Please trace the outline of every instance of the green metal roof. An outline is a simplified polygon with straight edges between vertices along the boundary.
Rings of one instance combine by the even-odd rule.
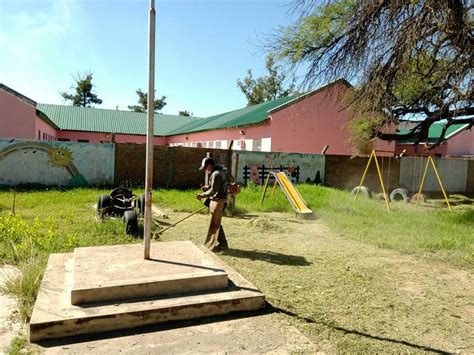
[[[428,143],[436,142],[439,138],[444,127],[447,122],[435,122],[430,126],[428,136]],[[469,125],[465,124],[453,124],[447,128],[445,135],[445,140],[450,138],[450,136],[465,129]],[[411,143],[415,141],[415,139],[405,139],[401,138],[396,142],[401,143]],[[409,133],[409,130],[401,130],[395,134],[401,136],[405,134]]]
[[[268,118],[270,110],[282,105],[294,98],[295,97],[286,97],[247,107],[201,119],[191,122],[172,131],[169,131],[168,135],[175,135],[212,130],[251,125],[263,122]]]
[[[105,109],[46,104],[37,104],[37,110],[51,120],[59,129],[65,130],[112,133],[142,135],[146,135],[146,124],[147,120],[146,113],[140,113],[129,111]],[[200,119],[199,118],[160,114],[154,114],[154,136],[166,136],[168,132],[176,130],[183,126]]]

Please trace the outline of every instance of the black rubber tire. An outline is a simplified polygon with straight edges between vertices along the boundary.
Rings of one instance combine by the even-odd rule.
[[[109,195],[103,194],[99,196],[97,206],[97,216],[100,217],[102,216],[102,210],[105,208],[110,206],[111,204],[111,199]]]
[[[137,213],[133,210],[129,210],[124,212],[124,216],[123,217],[125,229],[126,234],[135,234],[138,230],[138,218]]]
[[[407,189],[403,188],[397,188],[393,190],[390,195],[390,201],[400,201],[405,203],[409,202],[408,191]]]
[[[361,195],[368,198],[371,198],[371,194],[369,189],[367,187],[363,186],[360,187],[359,195]],[[358,186],[353,189],[352,190],[350,194],[355,196],[357,192],[358,188]]]
[[[144,215],[145,205],[145,194],[139,194],[141,195],[137,196],[135,206],[139,211],[139,215]]]

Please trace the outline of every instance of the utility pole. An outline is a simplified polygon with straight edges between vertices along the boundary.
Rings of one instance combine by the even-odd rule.
[[[145,193],[144,235],[144,259],[150,259],[151,220],[152,211],[151,207],[152,203],[153,165],[153,153],[154,123],[154,90],[155,62],[155,0],[150,0],[148,38],[148,86],[147,109],[147,130],[146,153],[146,170]]]

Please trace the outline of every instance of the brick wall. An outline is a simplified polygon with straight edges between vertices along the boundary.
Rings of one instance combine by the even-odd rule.
[[[369,158],[364,158],[360,157],[352,158],[348,156],[336,155],[326,155],[325,170],[325,185],[331,187],[339,188],[349,190],[359,185],[361,179]],[[394,188],[398,187],[400,167],[399,161],[393,157],[377,157],[387,193],[390,193]],[[377,192],[381,191],[381,188],[376,168],[375,162],[372,161],[364,181],[363,185],[367,187],[372,191]]]
[[[157,187],[178,188],[197,188],[204,181],[204,173],[198,170],[201,160],[209,151],[217,162],[225,166],[230,170],[231,166],[231,161],[227,150],[215,149],[155,146],[154,151],[154,180],[153,185]],[[138,185],[144,185],[145,175],[145,158],[146,152],[144,144],[115,144],[115,185],[125,184]],[[348,156],[336,155],[325,155],[325,178],[324,185],[342,189],[350,190],[358,185],[367,163],[368,158],[357,157],[352,159]],[[389,194],[395,188],[400,186],[399,180],[400,176],[400,160],[390,157],[377,157],[381,168],[386,190]],[[372,162],[364,182],[365,186],[375,192],[381,191],[380,185],[374,162]],[[468,165],[467,192],[474,193],[474,160],[470,160]],[[411,191],[413,186],[402,186]],[[417,181],[414,189],[418,189]]]
[[[202,159],[209,151],[217,162],[230,168],[227,150],[199,148],[169,147],[158,146],[154,146],[154,173],[153,186],[157,187],[180,188],[189,188],[198,187],[203,181],[204,177],[204,173],[198,170]],[[144,185],[145,177],[146,144],[116,144],[115,151],[115,185]]]

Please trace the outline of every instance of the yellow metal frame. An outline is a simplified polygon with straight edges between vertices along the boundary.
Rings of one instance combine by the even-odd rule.
[[[380,169],[375,151],[373,149],[364,172],[360,183],[356,192],[356,194],[354,198],[354,202],[357,199],[360,189],[364,181],[370,165],[370,164],[373,158],[375,161],[376,166],[380,182],[384,196],[385,203],[388,211],[390,211],[389,203],[385,189],[383,180],[382,175]]]
[[[428,168],[430,161],[433,168],[436,176],[442,191],[449,210],[450,211],[452,211],[448,198],[438,172],[433,159],[430,155],[428,158],[424,172],[421,183],[419,189],[416,202],[416,207],[418,204],[419,200],[425,180]]]
[[[275,180],[272,188],[271,197],[272,199],[276,189],[276,185],[279,184],[288,200],[292,206],[295,210],[297,214],[310,214],[313,212],[307,206],[306,202],[296,188],[287,177],[284,172],[269,172],[265,181],[264,189],[263,189],[261,197],[261,204],[262,206],[265,198],[269,183],[269,181],[272,176]]]

